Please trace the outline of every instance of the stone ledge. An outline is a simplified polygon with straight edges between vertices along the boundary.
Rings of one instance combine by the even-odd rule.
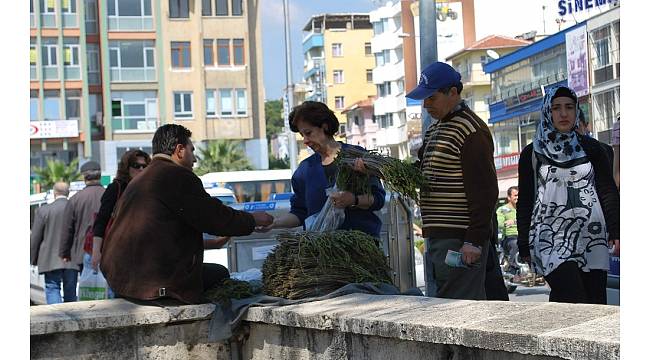
[[[200,320],[209,318],[214,310],[214,304],[157,306],[137,304],[123,299],[114,299],[112,300],[87,301],[36,306],[30,307],[30,335],[42,335],[56,333],[97,330],[104,330],[125,327],[144,325],[166,324],[184,321]]]

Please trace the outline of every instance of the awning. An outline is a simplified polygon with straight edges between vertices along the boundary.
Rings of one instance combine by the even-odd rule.
[[[507,196],[507,189],[511,187],[512,186],[518,186],[518,177],[512,177],[514,178],[500,179],[498,180],[499,196],[499,198],[506,198]]]

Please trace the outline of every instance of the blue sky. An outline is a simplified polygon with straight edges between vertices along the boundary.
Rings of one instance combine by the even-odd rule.
[[[281,98],[283,89],[286,85],[284,39],[283,0],[261,0],[261,7],[263,59],[265,94],[267,100],[277,99]],[[372,0],[289,0],[291,42],[293,77],[294,83],[299,82],[302,75],[303,59],[301,42],[303,34],[302,29],[312,15],[326,13],[368,12],[377,7]]]

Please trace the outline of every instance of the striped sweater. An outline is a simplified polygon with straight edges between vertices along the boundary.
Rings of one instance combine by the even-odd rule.
[[[462,101],[454,110],[437,123],[430,125],[425,134],[424,143],[419,152],[421,170],[429,182],[427,187],[421,190],[421,209],[423,224],[423,235],[433,238],[458,238],[483,247],[492,234],[492,223],[498,195],[498,188],[493,157],[494,148],[491,134],[486,124]]]

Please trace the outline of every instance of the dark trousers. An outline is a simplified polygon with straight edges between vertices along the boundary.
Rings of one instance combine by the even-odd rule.
[[[229,272],[227,268],[219,264],[209,263],[203,263],[202,272],[203,287],[204,291],[209,289],[215,286],[222,284],[224,280],[229,278],[230,276]]]
[[[517,263],[517,255],[518,251],[517,238],[516,236],[512,237],[506,237],[502,242],[503,247],[504,255],[507,255],[508,259],[509,267],[508,272],[515,275],[519,272],[519,266]]]
[[[489,250],[486,264],[485,283],[486,300],[496,300],[509,301],[508,291],[505,286],[503,275],[501,271],[496,249],[496,245],[490,240],[487,245]]]
[[[554,302],[573,303],[606,304],[607,300],[606,292],[607,276],[607,272],[603,270],[592,270],[589,272],[582,272],[575,261],[565,261],[549,274],[544,277],[551,289],[549,301]]]

